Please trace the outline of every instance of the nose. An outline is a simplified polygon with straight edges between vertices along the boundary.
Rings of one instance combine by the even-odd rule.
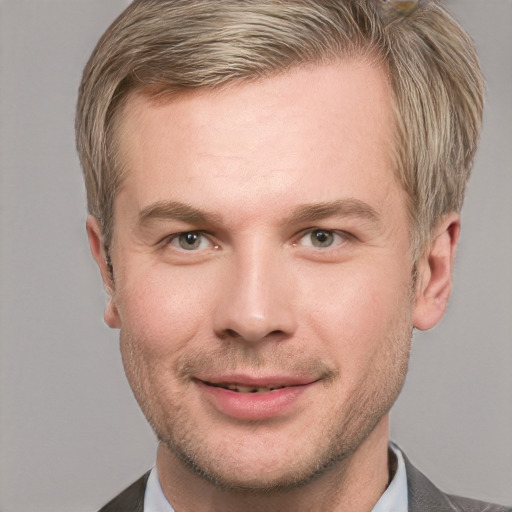
[[[293,305],[293,283],[284,257],[278,249],[272,251],[256,244],[251,248],[234,254],[233,260],[228,270],[229,274],[223,283],[217,310],[214,321],[216,334],[221,338],[234,338],[250,344],[269,339],[284,339],[292,335],[296,328],[296,321]]]

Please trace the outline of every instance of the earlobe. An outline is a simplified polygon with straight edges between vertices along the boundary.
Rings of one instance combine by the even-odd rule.
[[[120,328],[121,324],[119,314],[113,300],[114,290],[114,286],[111,273],[107,262],[108,258],[104,248],[102,229],[96,217],[89,215],[86,222],[86,226],[91,253],[100,270],[101,276],[105,289],[109,295],[107,304],[105,309],[104,316],[105,321],[110,328]]]
[[[460,232],[460,216],[454,212],[443,217],[438,223],[433,233],[433,239],[429,248],[417,264],[416,302],[413,317],[414,327],[421,330],[426,330],[435,326],[441,319],[445,313],[452,286],[452,277],[455,254]]]

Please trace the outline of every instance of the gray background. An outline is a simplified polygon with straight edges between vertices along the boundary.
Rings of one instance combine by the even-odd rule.
[[[93,511],[153,464],[155,442],[126,384],[118,353],[117,333],[108,329],[101,321],[105,295],[87,246],[85,230],[85,196],[74,146],[73,120],[76,91],[82,68],[98,37],[128,1],[117,0],[0,0],[0,80],[1,234],[0,459],[0,509],[4,512],[75,512]],[[393,413],[392,435],[415,463],[446,490],[512,505],[512,0],[450,0],[446,1],[475,39],[489,84],[485,128],[463,215],[463,235],[455,269],[455,289],[447,316],[436,330],[416,335],[408,383]]]

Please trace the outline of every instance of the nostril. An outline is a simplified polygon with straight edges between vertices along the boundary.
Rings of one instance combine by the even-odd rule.
[[[242,337],[234,330],[232,329],[227,329],[219,335],[222,338],[233,338],[233,339]]]

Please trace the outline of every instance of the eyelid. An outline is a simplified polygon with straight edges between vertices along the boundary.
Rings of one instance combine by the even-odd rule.
[[[301,231],[298,235],[297,239],[293,244],[294,246],[309,247],[320,250],[327,250],[339,247],[350,240],[356,238],[352,234],[348,232],[343,230],[331,229],[319,227],[312,227]],[[300,244],[303,239],[315,231],[319,231],[329,233],[339,238],[338,243],[334,242],[332,245],[324,247],[317,247],[312,244],[308,245],[304,245]]]

